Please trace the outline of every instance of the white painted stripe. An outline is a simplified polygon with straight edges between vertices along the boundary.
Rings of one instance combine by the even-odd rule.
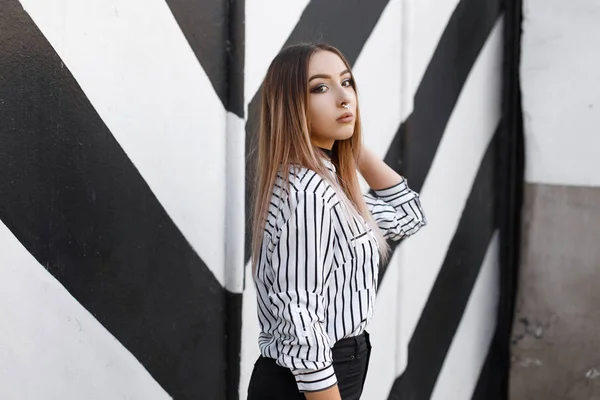
[[[245,90],[246,102],[250,102],[259,88],[272,60],[281,49],[298,22],[309,0],[286,1],[274,0],[247,0],[245,20],[246,30],[245,41],[246,45],[245,66]]]
[[[399,276],[399,252],[395,252],[391,259],[384,279],[378,289],[373,319],[367,328],[373,345],[370,361],[370,369],[366,381],[362,397],[366,399],[387,399],[396,376],[393,366],[395,362],[395,351],[398,342],[397,321],[399,309],[398,298],[399,292],[398,288]]]
[[[83,2],[75,0],[22,0],[23,5],[72,73],[100,116],[141,174],[172,219],[220,282],[224,283],[225,199],[225,151],[226,113],[209,80],[188,44],[166,3],[161,0],[91,0]]]
[[[12,234],[4,224],[0,222],[0,242],[2,246],[0,257],[0,348],[0,399],[84,399],[96,400],[114,399],[167,399],[171,398],[123,345],[119,342],[55,279],[43,268]]]
[[[412,48],[414,40],[413,26],[414,18],[414,8],[411,0],[405,0],[402,2],[401,19],[401,40],[402,44],[401,55],[401,83],[402,87],[401,96],[401,121],[405,121],[412,112],[414,108],[414,103],[415,91],[413,87],[410,83],[413,72],[412,55]]]
[[[490,242],[478,276],[462,318],[443,365],[432,395],[431,400],[470,400],[475,389],[493,337],[496,325],[497,308],[499,296],[499,235],[497,231]]]
[[[558,0],[527,0],[523,9],[523,24],[521,76],[523,100],[526,159],[525,178],[527,182],[544,184],[600,187],[600,158],[598,152],[600,141],[598,130],[600,123],[600,61],[597,47],[600,42],[600,2],[593,0],[566,2]]]
[[[400,317],[398,323],[401,340],[396,374],[400,375],[406,367],[406,358],[402,353],[407,353],[408,345],[444,259],[450,243],[454,235],[483,157],[500,120],[501,112],[502,20],[499,20],[491,33],[474,66],[464,86],[440,144],[421,192],[422,205],[427,216],[428,226],[401,246],[400,278],[403,283],[400,289]]]
[[[225,223],[226,227],[225,250],[225,288],[234,293],[242,293],[244,284],[245,242],[245,126],[244,121],[233,113],[227,112],[227,143],[226,158],[227,162],[226,181],[226,208]]]
[[[401,80],[402,67],[401,60],[401,41],[396,39],[401,36],[401,27],[400,27],[402,0],[391,0],[386,7],[360,54],[353,68],[353,72],[359,92],[359,101],[362,120],[363,134],[363,143],[381,157],[385,155],[403,117],[400,112],[401,108],[401,93],[402,89]]]

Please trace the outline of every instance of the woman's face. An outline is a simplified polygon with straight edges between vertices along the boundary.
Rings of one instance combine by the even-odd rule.
[[[311,142],[317,146],[328,149],[332,148],[335,140],[344,140],[349,138],[353,135],[357,108],[356,94],[351,75],[341,58],[332,52],[320,50],[313,54],[309,62],[308,72],[309,80],[309,95],[308,114],[309,112]]]

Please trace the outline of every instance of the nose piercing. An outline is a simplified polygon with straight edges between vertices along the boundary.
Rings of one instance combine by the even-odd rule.
[[[349,107],[349,103],[342,103],[341,106],[346,109],[350,108]]]

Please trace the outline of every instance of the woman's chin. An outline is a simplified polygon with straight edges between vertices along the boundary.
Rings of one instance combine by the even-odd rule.
[[[352,124],[353,125],[347,124],[349,125],[343,126],[338,128],[333,135],[333,139],[338,140],[344,140],[348,139],[352,137],[354,133],[354,125]]]
[[[339,128],[333,132],[330,130],[328,135],[318,135],[317,137],[321,140],[326,140],[324,141],[333,140],[346,140],[352,137],[354,133],[354,125],[350,126],[344,127]]]
[[[351,129],[346,130],[348,131],[344,131],[339,133],[339,138],[336,140],[346,140],[352,137],[354,133],[354,129],[353,128]]]

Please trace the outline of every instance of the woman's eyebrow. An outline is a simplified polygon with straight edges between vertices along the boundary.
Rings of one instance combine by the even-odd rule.
[[[315,79],[321,78],[326,79],[331,79],[331,76],[326,74],[315,74],[317,75],[313,75],[309,80],[309,82]],[[349,73],[349,72],[348,68],[340,73],[340,76],[342,76],[347,73]]]

